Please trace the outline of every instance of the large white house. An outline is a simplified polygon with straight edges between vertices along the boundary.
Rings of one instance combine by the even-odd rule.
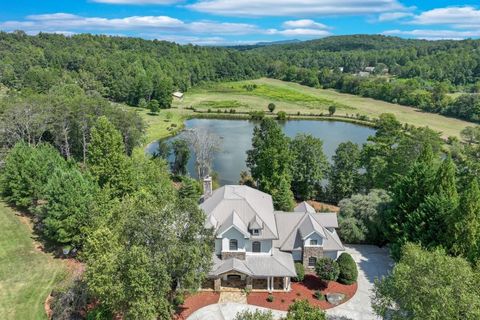
[[[244,288],[250,290],[290,290],[290,278],[296,276],[294,262],[302,262],[305,268],[313,269],[318,258],[328,256],[335,259],[344,248],[335,230],[338,226],[336,213],[318,213],[306,202],[299,204],[293,212],[284,212],[274,211],[272,196],[250,187],[241,185],[226,185],[212,192],[211,179],[207,178],[204,182],[205,195],[200,206],[205,212],[207,216],[206,226],[213,229],[215,233],[215,251],[213,257],[213,266],[208,276],[209,280],[205,283],[205,287],[219,291],[226,288]]]

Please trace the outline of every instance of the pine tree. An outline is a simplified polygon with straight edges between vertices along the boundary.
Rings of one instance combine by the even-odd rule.
[[[391,206],[387,211],[385,217],[386,238],[392,243],[391,248],[392,256],[398,259],[400,256],[400,249],[405,242],[414,240],[411,238],[416,234],[417,222],[412,216],[424,201],[428,195],[432,194],[436,170],[437,165],[431,148],[428,144],[423,150],[419,158],[413,165],[408,174],[400,179],[398,183],[394,186],[392,193],[393,194]]]
[[[68,244],[81,245],[83,240],[83,228],[88,224],[89,218],[89,210],[94,198],[95,186],[90,180],[86,178],[75,168],[69,168],[67,169],[56,169],[52,175],[46,187],[46,204],[42,208],[44,219],[45,228],[44,232],[48,239],[60,244]]]
[[[109,121],[106,117],[99,117],[92,129],[90,143],[88,147],[87,165],[90,172],[100,187],[107,187],[112,189],[113,194],[119,195],[123,195],[132,189],[132,168],[125,153],[125,147],[123,143],[121,135]]]
[[[455,217],[459,203],[459,198],[456,185],[456,168],[451,158],[447,158],[442,163],[433,182],[433,193],[425,198],[425,200],[411,217],[411,225],[416,226],[412,241],[420,241],[425,248],[433,248],[439,246],[448,247],[451,242],[452,235],[448,234],[450,224],[454,222]]]
[[[333,163],[329,175],[329,184],[327,189],[329,197],[333,202],[337,202],[345,198],[352,196],[358,189],[358,185],[360,177],[359,171],[360,167],[360,150],[357,144],[350,142],[341,143],[336,150],[335,154],[333,157]]]
[[[294,206],[294,200],[293,193],[290,188],[290,185],[285,177],[281,177],[278,185],[272,192],[272,198],[274,206],[277,210],[285,211],[287,212],[292,210]]]
[[[455,218],[456,222],[451,225],[452,229],[449,234],[453,235],[452,253],[456,255],[461,255],[474,264],[480,258],[480,190],[478,182],[476,178],[474,178],[463,193],[461,199]]]

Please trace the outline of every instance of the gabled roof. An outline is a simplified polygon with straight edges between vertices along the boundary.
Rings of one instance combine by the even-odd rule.
[[[213,258],[214,265],[209,273],[210,276],[218,276],[233,271],[252,276],[257,277],[273,276],[280,277],[290,276],[295,278],[296,274],[295,267],[291,253],[286,252],[282,252],[277,249],[273,249],[273,255],[265,255],[261,254],[257,255],[246,255],[245,260],[240,260],[235,258],[231,258],[226,260],[221,260],[218,256],[214,255]]]
[[[294,212],[307,212],[314,213],[316,212],[314,208],[309,204],[305,201],[303,201],[294,208]]]
[[[326,237],[325,233],[322,227],[310,214],[306,214],[304,219],[303,220],[299,225],[298,230],[302,238],[302,240],[304,240],[313,233],[317,233],[319,235],[323,238],[327,238]]]
[[[234,210],[240,219],[246,227],[254,220],[258,222],[263,222],[263,227],[261,235],[256,238],[261,239],[277,239],[278,235],[276,221],[275,221],[273,204],[271,196],[265,193],[247,186],[241,185],[227,185],[213,191],[213,194],[200,205],[207,215],[207,222],[212,215],[218,222],[219,228],[223,228],[224,223],[230,223],[227,220]]]
[[[307,236],[313,232],[319,233],[323,238],[323,248],[325,251],[338,250],[345,250],[335,230],[331,231],[327,228],[334,228],[338,227],[337,216],[333,213],[297,213],[275,212],[275,215],[278,227],[279,235],[279,240],[274,241],[274,246],[278,247],[282,250],[289,251],[302,249],[303,245],[303,241]],[[322,233],[318,232],[320,229]]]
[[[220,275],[229,272],[234,271],[242,273],[248,275],[252,275],[252,273],[247,266],[246,266],[244,261],[234,258],[230,258],[232,259],[225,260],[223,263],[219,265],[217,269],[213,271],[215,275]]]
[[[226,220],[222,223],[220,227],[217,231],[217,237],[221,237],[225,232],[232,228],[234,228],[244,235],[245,238],[249,238],[250,234],[245,224],[240,218],[236,211],[234,210]]]
[[[259,215],[255,215],[254,219],[250,221],[249,226],[249,228],[250,230],[255,229],[263,229],[263,221],[257,216]]]

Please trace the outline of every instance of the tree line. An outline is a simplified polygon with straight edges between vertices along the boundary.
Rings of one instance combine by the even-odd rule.
[[[478,96],[480,89],[480,40],[442,41],[408,40],[393,37],[362,35],[333,37],[291,44],[256,47],[232,47],[228,48],[179,45],[163,41],[150,41],[132,38],[85,35],[66,36],[40,33],[36,36],[28,36],[21,31],[12,33],[0,33],[0,83],[14,89],[29,89],[39,93],[47,93],[51,88],[60,84],[77,84],[86,92],[95,92],[112,101],[154,109],[170,107],[172,100],[171,93],[175,90],[185,91],[201,82],[251,79],[265,76],[300,83],[312,87],[333,88],[344,92],[420,108],[427,112],[439,113],[475,122],[480,121],[480,104]],[[376,67],[370,78],[356,75],[367,67]],[[464,93],[459,97],[451,97],[452,92]]]
[[[53,303],[53,317],[57,319],[69,319],[74,315],[89,313],[89,317],[110,318],[117,315],[133,319],[169,319],[182,302],[185,291],[198,289],[210,267],[213,248],[213,233],[204,227],[205,215],[189,192],[175,189],[165,161],[146,157],[142,155],[128,155],[122,134],[106,116],[102,115],[93,121],[88,140],[85,163],[80,159],[68,158],[52,145],[52,141],[18,141],[9,151],[5,158],[0,178],[0,185],[3,198],[9,203],[30,213],[35,223],[35,229],[49,251],[60,247],[65,252],[74,254],[87,265],[85,275],[55,296]],[[91,302],[97,306],[92,310],[86,308]]]

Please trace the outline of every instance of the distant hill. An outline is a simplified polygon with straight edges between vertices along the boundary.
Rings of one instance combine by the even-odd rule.
[[[273,41],[269,42],[259,42],[254,45],[259,46],[264,46],[275,45],[286,44],[290,44],[295,43],[302,42],[301,40],[297,39],[292,39],[288,40]]]

